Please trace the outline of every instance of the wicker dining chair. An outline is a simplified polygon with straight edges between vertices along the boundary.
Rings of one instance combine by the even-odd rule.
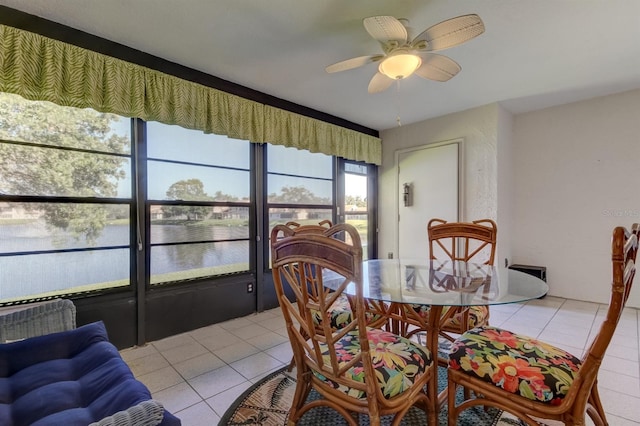
[[[435,395],[434,383],[435,364],[429,351],[405,338],[384,330],[367,327],[362,282],[362,250],[360,238],[355,228],[347,224],[338,224],[320,234],[314,233],[301,235],[285,225],[275,225],[271,234],[272,270],[277,297],[283,313],[296,364],[297,381],[288,424],[293,425],[311,408],[327,405],[342,415],[349,425],[357,425],[354,414],[368,414],[371,425],[380,425],[380,416],[394,415],[393,425],[398,425],[408,410],[414,405],[426,411],[429,425],[434,426],[436,420],[434,399],[427,395]],[[330,310],[335,300],[343,294],[349,284],[355,288],[355,308],[350,322],[340,329],[334,329],[330,319]],[[321,397],[307,402],[310,389],[315,389]],[[285,293],[285,287],[294,293],[295,297],[292,302]],[[314,320],[315,312],[321,312],[319,325]],[[325,287],[325,278],[331,285],[331,290]]]
[[[352,313],[354,306],[354,299],[348,295],[342,294],[332,305],[330,311],[331,324],[336,329],[340,328],[352,321]],[[369,327],[380,328],[388,328],[389,321],[387,315],[390,309],[389,305],[381,301],[365,299],[365,315]],[[313,234],[322,234],[334,224],[329,220],[323,220],[317,224],[308,224],[302,225],[293,221],[288,222],[284,225],[291,229],[296,235]],[[278,233],[277,238],[281,238],[283,233]],[[317,297],[312,294],[311,297]]]
[[[606,317],[597,334],[584,354],[579,358],[562,349],[532,338],[494,327],[480,327],[465,333],[454,342],[449,358],[448,387],[449,426],[454,426],[460,412],[470,407],[479,405],[493,406],[516,415],[528,425],[535,426],[539,424],[534,418],[559,421],[567,425],[585,425],[585,411],[596,425],[608,425],[597,387],[597,374],[606,350],[611,340],[630,292],[635,274],[635,263],[638,247],[638,224],[634,224],[630,232],[623,227],[616,227],[613,232],[611,260],[613,272],[610,301]],[[469,398],[456,406],[456,385],[475,392],[476,398]]]
[[[480,265],[493,265],[495,257],[497,233],[497,225],[492,219],[477,220],[472,222],[447,222],[441,219],[432,219],[428,222],[427,230],[431,260],[444,259],[466,262],[468,267],[473,267],[473,263]],[[461,334],[470,329],[478,326],[487,325],[489,320],[489,306],[471,306],[469,307],[448,307],[443,310],[439,328],[442,336],[451,341],[456,339],[448,333]],[[409,336],[422,332],[427,320],[429,312],[429,306],[419,305],[403,305],[405,314],[404,323],[410,325],[414,325],[412,329],[405,328],[405,335]],[[437,283],[430,283],[434,291],[438,290]]]

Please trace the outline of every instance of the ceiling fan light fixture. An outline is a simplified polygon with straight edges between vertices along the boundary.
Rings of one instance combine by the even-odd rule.
[[[403,51],[396,54],[390,55],[381,62],[379,66],[379,71],[388,77],[395,80],[403,79],[409,77],[421,64],[421,58],[414,54]]]

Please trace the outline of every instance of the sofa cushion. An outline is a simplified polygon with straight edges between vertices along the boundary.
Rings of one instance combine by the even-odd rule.
[[[29,425],[86,425],[152,398],[145,385],[135,379],[127,364],[123,361],[116,347],[109,342],[104,324],[100,321],[71,330],[27,339],[12,343],[0,344],[0,424],[8,426]]]

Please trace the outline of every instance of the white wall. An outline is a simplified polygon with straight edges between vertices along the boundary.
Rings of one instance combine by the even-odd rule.
[[[395,216],[396,196],[395,181],[396,175],[394,154],[396,150],[460,138],[464,138],[464,186],[465,190],[462,217],[463,221],[484,218],[497,219],[498,212],[497,127],[498,117],[502,114],[498,105],[494,104],[413,124],[386,130],[381,132],[382,146],[382,164],[379,170],[379,253],[394,252],[395,247],[397,218]],[[426,237],[426,224],[430,218],[425,217],[424,222],[416,231],[416,235]]]
[[[602,303],[609,301],[611,275],[610,246],[612,228],[618,225],[630,226],[634,222],[640,222],[640,195],[637,190],[640,174],[640,89],[619,94],[607,96],[518,115],[514,117],[513,168],[513,225],[511,238],[512,262],[546,266],[551,295]],[[628,306],[640,307],[640,286],[637,282],[628,302]]]
[[[513,166],[513,125],[514,119],[511,113],[499,106],[498,110],[497,133],[497,212],[496,221],[498,225],[498,229],[496,249],[496,266],[499,266],[501,271],[505,266],[505,258],[510,264],[514,263],[511,258],[512,248],[513,204],[514,185],[513,178],[514,167]]]

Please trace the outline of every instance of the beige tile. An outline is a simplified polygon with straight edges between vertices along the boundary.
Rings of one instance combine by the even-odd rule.
[[[286,327],[286,323],[284,319],[280,316],[276,317],[274,317],[261,322],[260,325],[263,327],[272,331],[280,329]]]
[[[187,333],[177,335],[173,336],[151,343],[160,351],[165,351],[169,349],[193,343],[196,341]]]
[[[275,329],[274,332],[284,337],[289,338],[288,332],[286,327],[282,327],[284,328]]]
[[[259,375],[270,371],[276,368],[284,366],[284,363],[264,353],[258,353],[240,360],[230,363],[230,366],[244,376],[245,378],[250,379],[254,378]],[[288,363],[288,360],[284,361]]]
[[[558,311],[551,320],[549,324],[553,324],[554,328],[559,328],[567,326],[574,326],[579,327],[586,328],[590,329],[593,322],[595,318],[595,314],[587,312],[559,311]]]
[[[219,325],[223,328],[227,330],[232,330],[252,325],[251,321],[243,317],[239,318],[237,318],[232,320],[221,323]]]
[[[533,338],[537,338],[542,333],[543,329],[535,326],[535,324],[519,323],[515,321],[507,321],[503,326],[503,328],[510,331],[524,336],[528,336]]]
[[[534,299],[527,302],[526,305],[531,305],[551,307],[551,308],[556,309],[560,308],[565,301],[565,299],[555,297],[551,296],[547,296],[541,299]]]
[[[591,323],[585,323],[580,325],[570,324],[564,324],[560,321],[554,318],[545,328],[544,333],[557,333],[563,336],[566,335],[570,335],[577,339],[578,338],[586,342],[590,334],[592,325]]]
[[[238,328],[230,331],[231,333],[244,340],[254,337],[262,335],[271,331],[259,325],[254,323],[249,326]]]
[[[597,303],[575,300],[567,299],[562,305],[560,309],[566,311],[575,311],[573,312],[581,311],[585,312],[596,313],[602,305]]]
[[[247,381],[242,383],[216,395],[206,400],[209,406],[213,408],[216,413],[220,416],[223,416],[226,411],[234,401],[253,385],[253,382]]]
[[[260,324],[265,321],[276,318],[281,317],[280,311],[279,307],[277,310],[270,310],[259,313],[245,317],[249,320],[255,323],[259,323]]]
[[[160,401],[169,412],[174,413],[194,405],[202,401],[201,397],[185,381],[176,385],[155,393],[152,395],[154,399]]]
[[[226,365],[225,362],[213,354],[208,352],[206,353],[172,365],[180,373],[183,378],[190,379],[214,370]]]
[[[190,335],[196,340],[198,340],[219,334],[226,331],[219,324],[215,324],[209,326],[200,328],[189,332]]]
[[[627,375],[631,377],[640,378],[640,366],[639,361],[631,361],[618,358],[609,357],[605,357],[601,365],[600,370],[605,370]]]
[[[261,350],[243,341],[235,344],[213,352],[215,355],[227,363],[230,363],[235,361],[257,353]]]
[[[640,403],[640,398],[636,398],[622,393],[611,391],[603,388],[600,392],[601,399],[605,412],[622,418],[626,420],[635,422],[640,424]],[[617,425],[617,423],[610,423],[612,425]]]
[[[205,347],[210,351],[215,351],[234,344],[242,342],[240,338],[225,330],[224,332],[211,336],[205,338],[199,339],[199,343]]]
[[[196,377],[187,381],[203,399],[209,398],[247,381],[248,380],[235,370],[229,366],[225,366],[220,368]]]
[[[492,309],[490,313],[490,317],[489,322],[491,326],[494,326],[503,328],[507,328],[505,326],[509,319],[514,315],[510,313],[496,312]]]
[[[170,365],[168,361],[159,353],[155,352],[147,356],[133,359],[126,362],[136,377],[141,376],[166,367]]]
[[[556,308],[542,305],[528,304],[520,309],[517,313],[518,317],[530,318],[534,321],[541,324],[546,323],[556,314],[557,310]]]
[[[637,340],[637,337],[639,328],[637,323],[633,323],[630,321],[626,323],[620,321],[618,324],[614,333],[615,336],[617,336],[628,339]]]
[[[605,358],[611,357],[623,359],[631,361],[636,361],[640,359],[640,353],[638,349],[619,345],[613,342],[612,341],[609,345],[605,354]]]
[[[251,381],[251,382],[255,384],[259,382],[264,378],[269,375],[277,371],[282,370],[283,367],[284,366],[280,365],[276,367],[259,374],[259,375],[249,380]]]
[[[264,312],[210,326],[172,337],[141,347],[128,348],[121,351],[122,356],[161,402],[182,420],[183,426],[215,425],[231,403],[255,382],[288,364],[293,355],[280,308],[275,308]],[[491,324],[519,333],[539,338],[581,357],[583,349],[570,345],[590,341],[604,318],[607,306],[586,302],[574,301],[549,296],[522,304],[491,306]],[[599,386],[609,423],[617,426],[640,425],[637,410],[640,400],[638,324],[640,320],[640,311],[627,308],[623,314],[600,371]],[[165,358],[167,354],[173,363],[169,364]],[[594,424],[587,418],[587,425]],[[197,343],[204,348],[204,353]]]
[[[637,377],[633,377],[627,374],[622,374],[606,370],[601,368],[598,375],[598,383],[599,389],[607,389],[625,394],[633,397],[640,398],[640,381]]]
[[[157,349],[151,344],[149,344],[142,346],[136,346],[131,348],[127,348],[120,351],[121,357],[127,362],[134,359],[139,358],[145,357],[152,354],[158,353]]]
[[[507,313],[513,314],[520,310],[524,305],[519,303],[511,303],[513,304],[508,304],[494,305],[490,308],[492,312],[496,312]]]
[[[247,339],[246,338],[246,342],[256,347],[261,350],[264,350],[278,345],[285,342],[288,342],[288,338],[276,333],[272,332],[267,332],[258,336]]]
[[[609,425],[614,426],[639,426],[640,422],[627,419],[608,413],[605,412]]]
[[[174,347],[164,351],[161,351],[161,354],[172,364],[184,361],[189,359],[209,352],[206,348],[199,343],[194,341],[177,347]]]
[[[206,404],[207,403],[203,401],[199,403],[174,414],[181,420],[182,426],[210,426],[217,425],[220,419],[220,418],[210,406]]]
[[[293,353],[291,345],[288,341],[278,345],[272,348],[263,351],[274,358],[282,361],[283,363],[288,364],[293,357]]]
[[[176,371],[173,367],[167,367],[141,376],[137,378],[147,386],[152,393],[158,392],[178,384],[184,381],[183,379]]]
[[[614,345],[628,348],[633,349],[637,349],[638,347],[638,338],[633,339],[626,336],[624,336],[614,335],[611,340],[610,345]]]
[[[564,332],[566,330],[559,330],[546,328],[539,336],[539,340],[547,342],[559,347],[564,347],[560,345],[576,348],[580,348],[581,352],[585,348],[587,340],[587,334],[568,334]]]

